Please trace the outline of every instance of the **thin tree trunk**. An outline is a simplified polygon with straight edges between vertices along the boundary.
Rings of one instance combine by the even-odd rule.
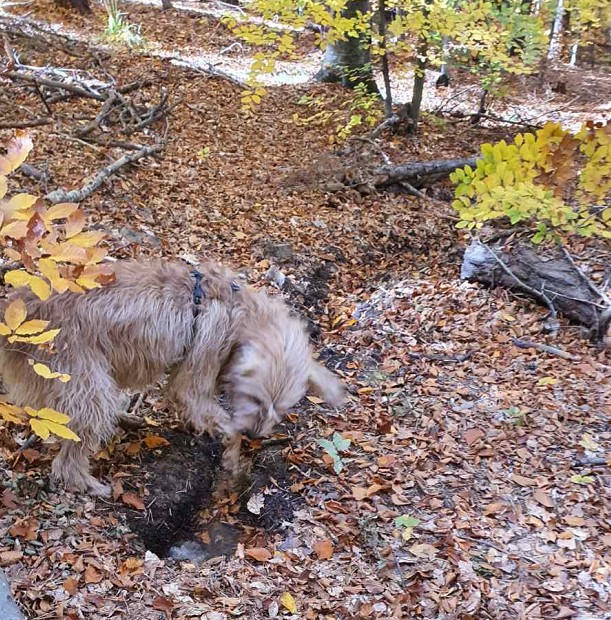
[[[415,70],[413,91],[412,96],[410,113],[412,122],[411,127],[411,132],[416,133],[419,119],[423,95],[425,81],[426,55],[428,48],[428,44],[426,40],[422,39],[418,47],[417,54],[418,56]]]
[[[371,49],[370,40],[362,34],[358,36],[347,36],[345,40],[339,40],[328,44],[325,50],[322,68],[315,77],[320,82],[336,82],[353,89],[358,83],[364,83],[371,92],[378,92],[373,73],[371,62]],[[349,0],[340,15],[347,19],[356,18],[358,13],[365,14],[369,12],[369,0]]]
[[[162,4],[162,9],[164,10],[173,8],[173,6],[171,0],[161,0]]]
[[[385,109],[385,115],[387,119],[393,117],[392,100],[392,96],[388,58],[388,55],[386,45],[386,19],[385,15],[386,7],[386,0],[379,0],[379,16],[380,22],[379,26],[380,42],[380,48],[382,51],[381,61],[383,78],[385,90],[385,97],[384,101]]]
[[[548,53],[547,55],[549,60],[556,60],[559,58],[561,50],[561,44],[564,16],[564,0],[557,0],[554,16],[550,39]]]

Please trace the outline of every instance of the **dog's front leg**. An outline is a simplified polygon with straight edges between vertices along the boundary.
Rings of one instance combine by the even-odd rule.
[[[224,449],[222,457],[222,468],[227,474],[233,478],[237,477],[240,471],[240,455],[242,435],[238,432],[235,432],[224,437],[223,441]]]

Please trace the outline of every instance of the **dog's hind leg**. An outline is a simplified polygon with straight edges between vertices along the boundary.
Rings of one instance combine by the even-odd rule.
[[[55,405],[58,410],[67,414],[70,418],[69,426],[80,438],[79,442],[64,440],[59,453],[53,461],[52,470],[54,478],[64,483],[68,489],[106,497],[110,496],[110,486],[102,483],[90,474],[90,457],[106,442],[111,438],[115,431],[121,394],[118,388],[105,369],[95,368],[92,363],[87,376],[75,376],[62,392]]]

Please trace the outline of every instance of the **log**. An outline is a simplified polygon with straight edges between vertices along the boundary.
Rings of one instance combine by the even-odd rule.
[[[548,308],[554,318],[557,312],[575,323],[585,327],[590,338],[607,346],[611,345],[611,302],[607,296],[596,288],[593,283],[575,263],[566,250],[560,249],[548,256],[540,255],[532,246],[521,243],[508,243],[502,239],[486,245],[476,238],[465,251],[461,272],[461,279],[479,282],[491,287],[498,286],[524,294]]]
[[[436,160],[424,162],[412,162],[395,166],[387,165],[377,168],[374,173],[376,177],[373,184],[378,188],[383,188],[404,182],[416,188],[420,188],[429,183],[434,179],[443,177],[448,175],[458,168],[461,168],[467,165],[474,167],[478,158],[473,157],[471,158],[465,158]]]

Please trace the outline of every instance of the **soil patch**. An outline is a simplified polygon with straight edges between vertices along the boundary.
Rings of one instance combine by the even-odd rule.
[[[254,455],[251,471],[241,484],[239,491],[240,509],[235,523],[224,523],[213,517],[203,523],[199,513],[209,515],[213,506],[213,495],[220,472],[222,444],[207,437],[199,437],[183,432],[169,430],[160,434],[171,444],[160,451],[147,453],[142,462],[143,484],[147,491],[146,510],[134,510],[122,504],[116,508],[125,518],[132,531],[136,533],[146,548],[160,557],[169,557],[179,560],[204,561],[213,557],[233,554],[243,531],[242,525],[260,528],[268,532],[277,532],[291,523],[295,510],[303,501],[289,490],[291,483],[281,445],[264,446]],[[263,506],[259,514],[254,514],[247,506],[248,500],[257,493],[263,498]]]

